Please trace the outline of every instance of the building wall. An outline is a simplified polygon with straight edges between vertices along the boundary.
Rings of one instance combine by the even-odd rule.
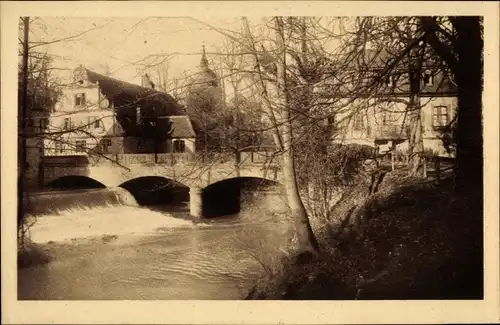
[[[456,97],[435,97],[431,98],[422,98],[422,103],[426,105],[422,109],[422,113],[421,115],[422,119],[422,123],[424,131],[423,134],[424,138],[435,138],[439,136],[439,132],[433,127],[433,107],[438,106],[444,106],[448,108],[449,119],[452,120],[455,116],[457,112],[458,102]]]
[[[408,116],[405,117],[408,99],[407,97],[401,97],[389,103],[381,103],[363,99],[351,101],[353,102],[344,109],[342,114],[337,114],[335,121],[341,124],[337,135],[333,136],[336,142],[353,143],[372,145],[376,139],[407,138],[403,126],[404,122],[406,126],[408,122]],[[440,128],[436,126],[437,119],[435,116],[437,107],[442,107],[446,112],[447,117],[442,117],[442,121],[450,122],[456,116],[457,102],[457,98],[453,96],[442,96],[438,97],[421,97],[421,103],[422,107],[421,112],[421,118],[423,130],[424,146],[427,149],[431,149],[445,156],[446,152],[442,143]],[[405,143],[399,146],[402,151],[408,145]],[[354,111],[360,111],[350,118],[346,119]]]
[[[98,102],[101,97],[97,86],[67,88],[63,92],[62,99],[56,106],[55,111],[50,114],[48,132],[54,132],[54,135],[47,136],[43,141],[44,147],[44,155],[50,156],[57,155],[85,155],[91,152],[100,152],[108,154],[126,154],[164,152],[173,152],[173,139],[168,139],[161,143],[155,144],[154,140],[134,137],[124,137],[123,132],[115,120],[113,107],[103,109],[98,107]],[[185,152],[195,153],[195,138],[182,139],[185,143]],[[85,93],[85,105],[75,105],[75,95]],[[85,140],[86,150],[77,152],[77,145],[81,143]]]
[[[110,154],[126,154],[164,152],[173,152],[173,139],[165,140],[161,143],[157,143],[151,138],[126,137],[121,127],[116,121],[116,114],[112,101],[108,108],[103,108],[99,105],[105,97],[101,92],[98,83],[94,84],[88,81],[84,68],[76,68],[74,84],[63,89],[61,98],[55,106],[54,111],[50,113],[48,130],[49,134],[43,140],[43,155],[49,156],[78,155],[85,155],[97,153]],[[185,144],[185,152],[195,153],[195,138],[182,139]],[[85,99],[81,103],[82,93]]]
[[[55,111],[62,112],[76,112],[82,110],[86,108],[97,108],[100,97],[98,85],[85,82],[82,86],[74,84],[64,89],[61,98],[55,106]],[[75,105],[74,98],[75,94],[85,93],[85,100],[86,104],[77,106]]]
[[[196,152],[195,147],[196,139],[194,138],[181,138],[177,139],[167,139],[166,144],[166,152],[174,152],[174,146],[173,142],[176,140],[180,140],[184,141],[185,145],[185,152],[188,153],[194,153]]]
[[[87,150],[96,150],[103,139],[109,139],[112,143],[109,149],[114,153],[122,153],[117,151],[119,141],[116,136],[121,136],[115,122],[114,111],[112,107],[103,109],[99,107],[98,102],[102,98],[97,85],[87,85],[80,87],[69,87],[63,90],[61,100],[57,103],[54,112],[50,113],[48,133],[53,133],[45,137],[44,142],[45,147],[44,152],[45,155],[80,155],[85,153],[76,150],[77,142],[85,141]],[[85,104],[81,105],[76,105],[75,100],[75,95],[85,93]]]

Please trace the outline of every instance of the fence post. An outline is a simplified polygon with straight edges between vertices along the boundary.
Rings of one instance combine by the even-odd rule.
[[[395,169],[394,155],[394,151],[391,151],[391,170],[394,171]]]
[[[425,155],[422,160],[423,164],[423,177],[426,178],[427,178],[427,161]]]
[[[440,162],[439,157],[435,157],[435,166],[436,176],[438,183],[440,180]]]

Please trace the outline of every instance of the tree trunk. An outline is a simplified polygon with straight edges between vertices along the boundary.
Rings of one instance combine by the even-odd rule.
[[[413,55],[410,55],[410,66],[409,73],[410,85],[409,124],[410,130],[408,152],[408,176],[417,177],[423,177],[423,158],[422,158],[424,149],[422,132],[421,113],[421,102],[420,98],[421,86],[421,80],[422,60],[424,48],[422,47],[412,51]]]
[[[450,17],[456,37],[451,45],[442,43],[434,34],[430,34],[430,44],[439,56],[445,61],[455,77],[458,88],[458,107],[457,118],[455,180],[456,184],[456,191],[466,196],[473,194],[482,194],[483,178],[483,149],[482,106],[483,46],[481,18],[476,16]],[[432,18],[423,18],[424,28],[436,34],[435,22]]]
[[[299,193],[296,178],[293,154],[293,150],[291,149],[284,152],[283,157],[283,163],[284,183],[287,200],[294,223],[297,243],[297,247],[300,253],[305,252],[317,253],[319,247],[309,222],[308,216]]]
[[[291,212],[295,227],[297,246],[299,253],[306,252],[317,253],[319,247],[309,222],[308,216],[299,193],[295,168],[293,144],[292,121],[287,93],[286,76],[286,58],[283,25],[283,21],[281,17],[275,17],[276,35],[276,46],[279,52],[277,60],[277,97],[276,104],[282,111],[282,115],[283,121],[281,129],[283,144],[283,163],[284,183],[287,199]]]
[[[423,165],[424,161],[422,156],[424,149],[422,133],[422,125],[421,120],[420,109],[410,112],[410,126],[408,166],[408,175],[415,177],[423,177],[424,171]],[[418,106],[420,101],[418,98],[417,104]]]
[[[457,17],[455,26],[457,34],[457,48],[459,63],[456,77],[458,88],[458,111],[456,167],[456,187],[459,192],[470,193],[482,193],[483,177],[483,160],[482,95],[482,78],[483,70],[482,61],[483,41],[481,35],[481,29],[479,17]]]
[[[26,161],[26,139],[25,134],[26,130],[27,106],[28,69],[28,54],[29,46],[28,48],[29,27],[30,17],[22,17],[24,32],[23,42],[22,73],[22,89],[19,108],[18,106],[18,132],[21,133],[18,137],[18,199],[17,209],[18,229],[23,224],[24,210],[24,193]]]

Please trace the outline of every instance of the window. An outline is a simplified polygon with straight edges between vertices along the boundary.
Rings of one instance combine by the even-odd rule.
[[[60,142],[55,142],[54,145],[54,149],[56,154],[61,153],[65,152],[64,151],[63,144]]]
[[[71,118],[65,118],[64,121],[64,129],[67,130],[71,128]]]
[[[49,122],[48,124],[48,119],[46,118],[41,118],[39,121],[39,127],[41,131],[43,131],[47,129]]]
[[[112,145],[112,143],[111,139],[102,139],[100,143],[99,149],[100,153],[105,154],[109,153]]]
[[[86,146],[86,141],[84,140],[80,140],[82,141],[76,141],[75,144],[75,151],[78,152],[85,152]]]
[[[354,117],[354,130],[359,131],[363,130],[364,123],[363,118],[364,117],[360,114],[356,114]]]
[[[432,117],[432,128],[436,130],[441,129],[446,126],[447,126],[450,121],[449,116],[449,107],[444,105],[440,105],[436,106],[433,106]]]
[[[185,142],[182,140],[175,140],[173,143],[174,153],[180,153],[185,152]]]
[[[399,118],[400,114],[400,113],[389,111],[384,111],[382,117],[382,125],[385,126],[390,126],[395,125]]]
[[[328,126],[334,126],[335,124],[335,116],[333,115],[331,115],[327,117],[327,122]]]
[[[86,102],[85,93],[77,93],[79,94],[75,94],[75,106],[80,106],[85,105]]]
[[[433,77],[430,71],[425,71],[424,74],[423,79],[425,87],[426,86],[432,86],[433,84]]]
[[[88,116],[86,125],[89,129],[93,127],[94,128],[100,128],[102,125],[101,121],[98,117],[92,116]]]

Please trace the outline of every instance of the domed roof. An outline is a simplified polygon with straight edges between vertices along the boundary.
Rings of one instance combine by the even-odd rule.
[[[200,63],[199,70],[193,77],[191,81],[191,86],[196,88],[209,86],[214,87],[218,87],[219,83],[218,78],[215,72],[209,68],[207,57],[206,56],[205,47],[203,44],[202,57]]]

